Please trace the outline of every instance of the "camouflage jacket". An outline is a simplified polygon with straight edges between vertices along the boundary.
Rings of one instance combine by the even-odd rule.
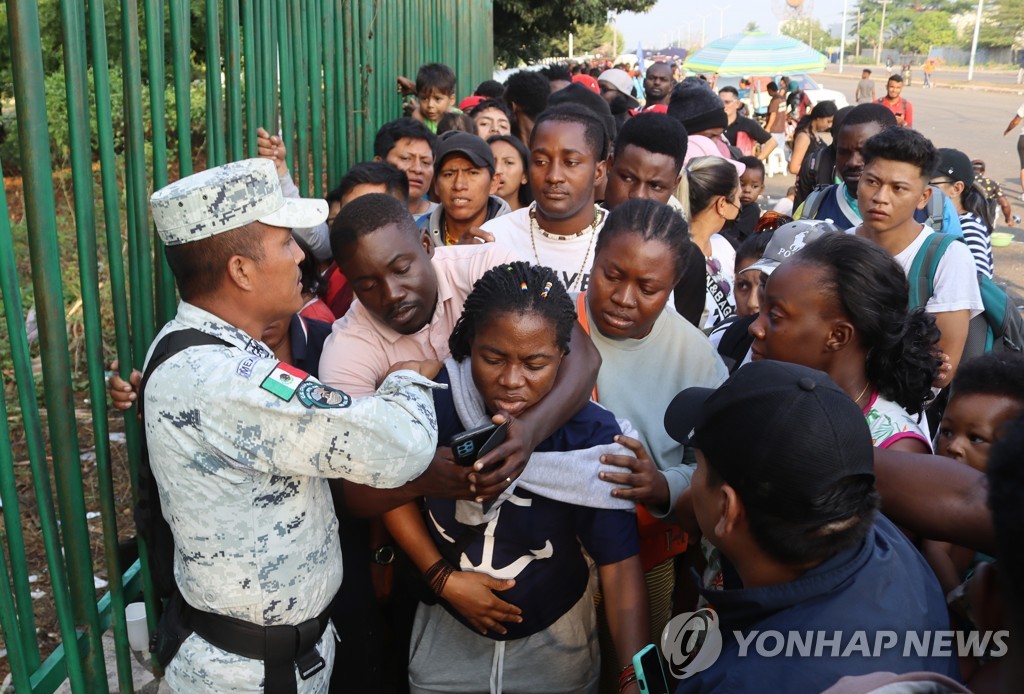
[[[176,539],[175,578],[186,601],[197,608],[261,624],[297,624],[324,611],[341,583],[342,567],[336,520],[326,478],[334,476],[377,487],[397,487],[418,476],[430,463],[436,444],[436,423],[430,389],[436,385],[412,371],[402,371],[387,378],[374,396],[353,400],[300,371],[277,361],[266,345],[204,310],[182,301],[175,318],[161,332],[157,339],[172,331],[195,327],[235,346],[196,346],[172,356],[152,374],[145,390],[146,433],[150,459],[164,511]]]

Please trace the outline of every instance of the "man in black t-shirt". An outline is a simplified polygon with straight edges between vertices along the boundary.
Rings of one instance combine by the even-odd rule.
[[[743,152],[744,156],[754,156],[763,161],[776,148],[777,144],[770,134],[761,127],[757,122],[738,113],[741,104],[739,100],[737,88],[726,86],[719,91],[728,120],[728,125],[724,133],[728,141]],[[754,152],[754,144],[760,145],[759,151]]]

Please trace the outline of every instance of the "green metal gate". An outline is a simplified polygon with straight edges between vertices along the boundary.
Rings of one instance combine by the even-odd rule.
[[[144,590],[151,627],[158,608],[148,596],[149,575],[138,564],[119,566],[118,537],[133,534],[131,520],[115,497],[110,424],[120,424],[107,411],[104,364],[117,357],[123,375],[141,366],[149,342],[176,309],[173,281],[148,216],[148,194],[194,169],[255,155],[255,127],[279,130],[288,146],[290,166],[304,195],[323,195],[352,163],[372,157],[372,136],[381,124],[401,114],[395,76],[414,75],[418,65],[436,60],[451,65],[458,75],[460,97],[489,76],[493,65],[492,0],[88,0],[7,0],[0,8],[0,31],[6,18],[10,65],[0,64],[0,77],[10,73],[13,89],[0,78],[0,140],[15,138],[16,175],[7,178],[24,213],[16,214],[0,190],[0,284],[4,318],[0,332],[3,397],[0,401],[0,472],[4,549],[0,554],[0,622],[14,687],[19,691],[51,692],[67,678],[74,692],[105,692],[109,688],[100,637],[109,626],[113,630],[119,691],[133,691],[124,604]],[[47,573],[61,643],[50,655],[38,645],[31,570]],[[140,431],[133,409],[123,422],[128,467],[133,483]],[[26,549],[26,523],[38,524],[47,566],[32,568]],[[102,553],[91,552],[87,507],[94,502],[100,512],[91,534],[102,536]],[[93,575],[98,568],[106,574],[110,589],[98,600]],[[25,318],[34,312],[39,342],[31,341]],[[63,132],[64,156],[55,151],[55,129]],[[84,481],[98,489],[97,499],[85,499]],[[16,116],[3,121],[13,104]]]

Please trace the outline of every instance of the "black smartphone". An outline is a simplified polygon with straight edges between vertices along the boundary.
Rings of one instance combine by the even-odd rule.
[[[662,658],[656,645],[650,644],[633,656],[632,661],[640,691],[644,694],[669,694],[670,691],[663,667]]]
[[[454,436],[449,443],[456,463],[463,466],[471,466],[481,457],[504,441],[508,428],[509,420],[500,425],[490,423],[461,433]]]

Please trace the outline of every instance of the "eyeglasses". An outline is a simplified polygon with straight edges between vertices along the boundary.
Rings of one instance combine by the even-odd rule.
[[[722,268],[720,261],[716,258],[712,257],[706,257],[706,266],[708,273],[724,296],[728,296],[731,291],[730,282],[720,275]]]
[[[951,179],[940,179],[929,181],[929,185],[935,186],[956,183]]]

